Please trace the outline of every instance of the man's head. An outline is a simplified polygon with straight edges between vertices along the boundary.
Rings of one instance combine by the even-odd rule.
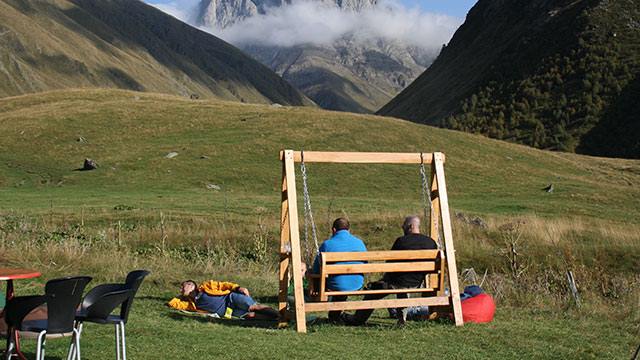
[[[349,221],[345,218],[337,218],[333,223],[332,227],[332,231],[335,235],[335,233],[341,230],[349,230],[350,226],[350,225]]]
[[[406,217],[402,226],[405,235],[414,234],[419,234],[420,232],[420,219],[418,216],[412,215]]]
[[[197,284],[192,280],[187,280],[181,283],[180,295],[186,297],[192,297],[192,295],[197,289]]]

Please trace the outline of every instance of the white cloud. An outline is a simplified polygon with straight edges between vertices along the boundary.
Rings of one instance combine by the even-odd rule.
[[[461,22],[461,19],[439,14],[421,12],[418,8],[408,9],[396,2],[387,2],[380,6],[357,13],[346,11],[342,11],[335,7],[328,7],[319,2],[303,1],[287,6],[269,9],[266,14],[252,17],[225,29],[206,29],[212,33],[231,43],[238,45],[260,44],[267,45],[290,46],[308,43],[317,44],[330,44],[346,34],[351,34],[360,39],[371,40],[382,38],[389,40],[399,40],[409,45],[413,45],[428,49],[438,50],[442,44],[447,43]]]
[[[237,46],[257,44],[264,45],[291,46],[309,43],[320,45],[330,44],[345,35],[353,35],[356,39],[367,40],[385,39],[393,41],[401,41],[406,44],[437,52],[443,44],[448,42],[463,20],[450,16],[425,12],[417,8],[407,8],[396,0],[387,0],[377,7],[357,13],[345,11],[318,1],[300,0],[291,5],[267,9],[266,14],[252,17],[239,22],[225,29],[203,29]],[[198,0],[170,0],[154,6],[182,20],[193,24]]]

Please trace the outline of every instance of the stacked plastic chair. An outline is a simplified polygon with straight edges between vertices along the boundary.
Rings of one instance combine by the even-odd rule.
[[[134,298],[143,280],[150,272],[146,270],[135,270],[128,274],[124,283],[108,284],[102,284],[95,287],[88,292],[83,301],[80,309],[75,316],[75,329],[79,338],[82,332],[83,324],[88,322],[105,325],[115,325],[116,349],[116,358],[119,360],[126,360],[126,338],[125,327]],[[80,350],[80,344],[79,340],[71,344],[68,359],[79,358]],[[116,315],[110,314],[120,305],[120,313]]]

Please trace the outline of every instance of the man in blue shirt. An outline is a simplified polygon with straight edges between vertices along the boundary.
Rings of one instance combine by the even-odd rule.
[[[344,218],[339,218],[334,221],[332,228],[333,237],[323,242],[319,249],[319,252],[354,252],[367,251],[366,247],[362,240],[354,236],[349,232],[350,226],[349,221]],[[349,291],[358,290],[362,288],[364,281],[364,276],[361,274],[352,274],[348,275],[339,275],[329,276],[326,283],[326,288],[335,291]],[[329,311],[329,321],[340,321],[341,311]],[[315,259],[313,267],[313,273],[320,273],[320,259],[318,254]],[[329,301],[345,301],[348,296],[332,296]],[[342,262],[346,264],[352,263],[357,264],[363,262]]]

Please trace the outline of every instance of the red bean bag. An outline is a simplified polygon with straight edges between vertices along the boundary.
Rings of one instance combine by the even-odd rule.
[[[483,293],[476,296],[461,301],[462,313],[464,322],[481,323],[487,323],[492,321],[494,317],[496,307],[493,299],[490,295]]]

